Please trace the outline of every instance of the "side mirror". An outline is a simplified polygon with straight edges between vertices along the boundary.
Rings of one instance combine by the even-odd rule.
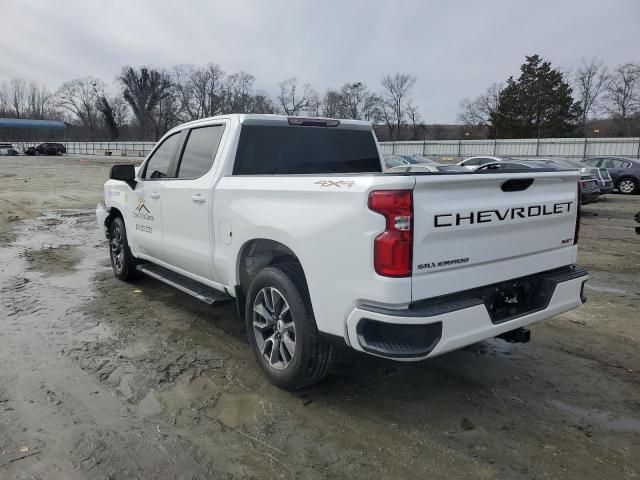
[[[135,176],[135,169],[134,165],[130,164],[126,164],[124,165],[112,165],[110,172],[110,179],[123,181],[127,183],[134,190],[136,185]]]

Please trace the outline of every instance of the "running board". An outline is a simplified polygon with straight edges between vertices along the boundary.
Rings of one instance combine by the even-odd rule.
[[[216,303],[227,302],[233,300],[233,297],[207,286],[187,277],[155,264],[149,263],[145,263],[136,265],[137,270],[151,277],[161,281],[204,302],[210,305]]]

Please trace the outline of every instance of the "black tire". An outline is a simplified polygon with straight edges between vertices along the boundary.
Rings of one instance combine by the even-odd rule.
[[[319,336],[306,283],[301,267],[294,263],[274,265],[263,269],[250,284],[245,307],[245,320],[249,341],[262,371],[273,384],[287,390],[297,390],[320,382],[331,369],[335,355],[334,346]],[[270,338],[259,340],[269,334],[269,321],[259,314],[254,312],[254,305],[260,305],[259,294],[263,300],[268,289],[274,290],[281,296],[288,307],[287,313],[283,314],[277,312],[276,302],[272,300],[273,311],[271,337],[278,335],[280,339],[272,340],[270,354],[264,352]],[[285,336],[290,334],[285,328],[293,323],[294,343],[294,352],[286,362],[287,350]],[[273,351],[277,341],[277,356],[281,360],[278,367],[273,365]],[[284,327],[280,334],[280,321]],[[276,315],[279,320],[273,320]],[[261,340],[263,345],[259,346]]]
[[[131,252],[128,243],[124,221],[119,217],[115,217],[112,221],[109,227],[109,247],[111,263],[115,277],[123,281],[129,281],[137,278],[136,261]]]
[[[637,180],[631,177],[623,177],[618,181],[617,188],[620,193],[630,195],[637,194],[640,189],[639,185]]]
[[[62,156],[63,155],[63,151],[60,149],[56,151],[56,153],[58,156]]]

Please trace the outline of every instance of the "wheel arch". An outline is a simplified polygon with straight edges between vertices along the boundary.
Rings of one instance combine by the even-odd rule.
[[[119,217],[120,218],[124,221],[124,217],[121,211],[116,207],[110,207],[109,212],[106,218],[105,217],[104,225],[106,229],[108,236],[108,232],[111,224],[114,219]]]
[[[299,265],[302,271],[304,280],[306,284],[306,277],[303,265],[299,257],[290,247],[279,241],[267,238],[255,238],[245,242],[240,249],[237,257],[236,266],[236,278],[235,295],[239,316],[244,319],[244,313],[246,293],[253,278],[263,269],[271,265],[282,263],[295,263]]]

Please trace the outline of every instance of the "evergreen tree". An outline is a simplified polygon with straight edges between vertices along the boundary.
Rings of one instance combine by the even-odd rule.
[[[523,138],[562,137],[574,133],[581,109],[579,103],[574,101],[571,88],[560,71],[552,68],[550,62],[543,59],[538,55],[526,56],[526,61],[521,67],[521,74],[516,81],[512,76],[508,79],[506,87],[500,93],[498,109],[491,114],[491,125],[497,135],[503,138]]]

